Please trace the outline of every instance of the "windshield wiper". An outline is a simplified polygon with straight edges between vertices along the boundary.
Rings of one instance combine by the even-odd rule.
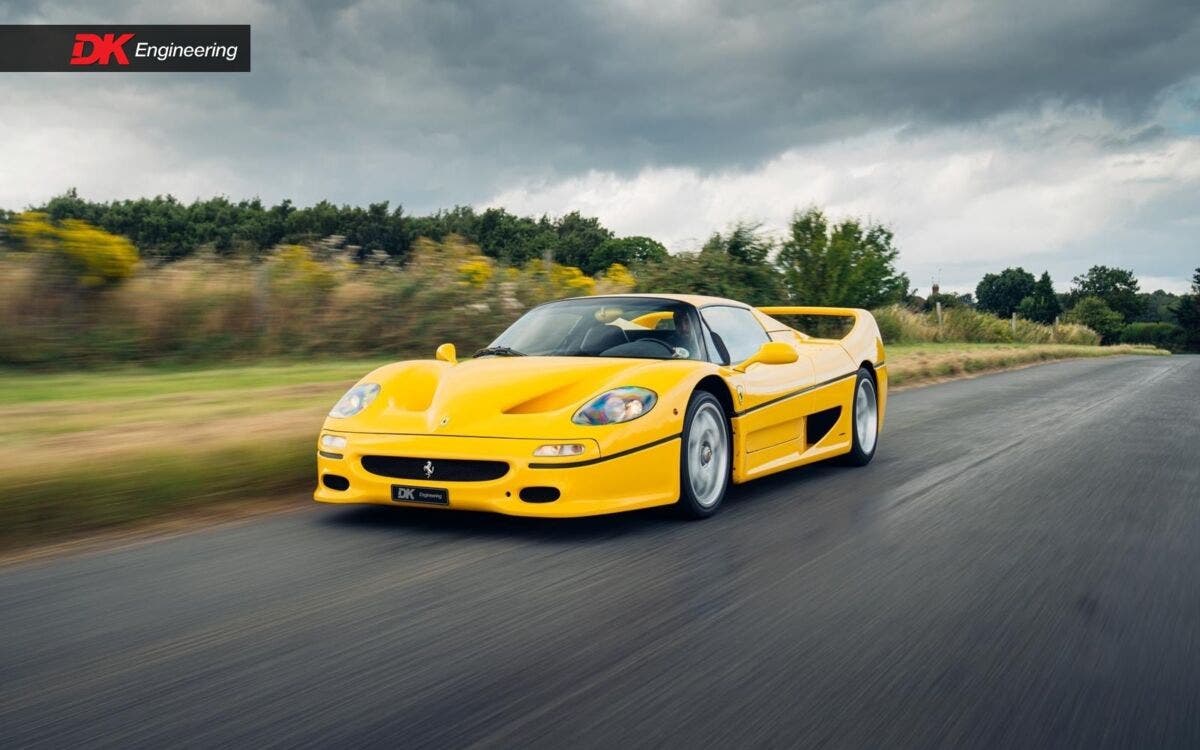
[[[500,346],[494,347],[486,347],[475,352],[472,357],[491,356],[528,356],[523,353],[509,347]]]

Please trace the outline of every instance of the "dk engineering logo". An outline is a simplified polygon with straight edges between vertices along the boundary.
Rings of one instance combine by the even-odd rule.
[[[87,27],[60,25],[0,25],[0,72],[62,72],[85,71],[137,72],[250,72],[251,33],[249,25],[206,25],[190,26],[138,25]]]
[[[108,65],[114,62],[120,65],[131,65],[124,46],[136,37],[133,32],[119,35],[111,33],[102,35],[86,33],[76,33],[70,65]],[[162,62],[173,57],[197,58],[220,57],[230,62],[236,61],[239,50],[237,45],[210,44],[205,46],[172,44],[154,45],[140,40],[133,48],[134,58],[151,58]]]
[[[115,54],[117,63],[123,65],[129,65],[129,60],[123,48],[125,44],[136,36],[131,33],[123,34],[119,38],[112,34],[106,34],[102,36],[95,34],[77,33],[75,39],[72,56],[70,60],[70,65],[107,65]],[[91,45],[91,50],[89,54],[85,54],[86,45]]]

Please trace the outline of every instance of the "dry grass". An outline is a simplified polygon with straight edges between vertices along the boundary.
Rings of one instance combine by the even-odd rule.
[[[888,367],[890,383],[895,386],[919,384],[1042,362],[1072,358],[1109,356],[1134,354],[1167,355],[1167,351],[1141,346],[1119,346],[1107,347],[1051,344],[1041,345],[951,344],[930,343],[888,347]]]
[[[946,309],[940,326],[934,313],[915,312],[901,305],[893,305],[872,311],[886,345],[942,342],[955,343],[965,342],[995,344],[1005,343],[1038,344],[1098,345],[1101,339],[1094,331],[1076,324],[1045,325],[1018,318],[1015,323],[971,308],[962,307]]]

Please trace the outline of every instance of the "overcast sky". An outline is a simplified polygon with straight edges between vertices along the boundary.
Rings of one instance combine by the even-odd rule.
[[[938,272],[945,288],[970,291],[983,273],[1012,265],[1051,272],[1060,288],[1093,263],[1131,267],[1145,289],[1184,290],[1200,256],[1200,7],[1195,0],[980,2],[707,2],[619,0],[508,2],[169,0],[0,2],[0,23],[251,23],[254,72],[247,74],[0,74],[0,207],[19,209],[75,186],[86,198],[102,200],[170,193],[186,201],[216,195],[362,204],[387,200],[413,214],[464,203],[535,214],[582,210],[622,234],[649,234],[676,250],[695,249],[709,233],[744,218],[782,233],[793,210],[816,204],[834,217],[862,216],[894,227],[904,268],[923,291]]]

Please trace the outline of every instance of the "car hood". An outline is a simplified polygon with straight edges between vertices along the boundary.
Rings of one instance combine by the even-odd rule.
[[[580,429],[569,420],[584,403],[607,389],[629,385],[649,387],[645,380],[657,380],[677,369],[680,375],[702,363],[692,361],[573,357],[529,357],[486,357],[452,364],[431,360],[401,362],[379,368],[361,381],[380,384],[380,396],[359,415],[345,419],[328,418],[326,429],[351,432],[531,437],[551,437],[577,433]]]

